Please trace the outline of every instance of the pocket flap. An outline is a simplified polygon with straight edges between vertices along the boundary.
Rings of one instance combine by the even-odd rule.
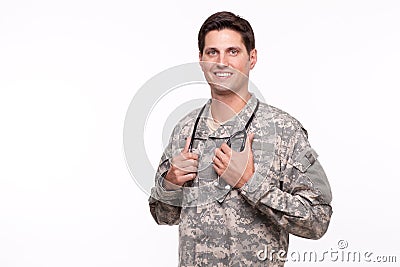
[[[317,160],[318,156],[314,149],[310,148],[308,149],[306,149],[303,151],[296,157],[294,161],[293,166],[299,170],[303,173],[306,172],[309,167]]]

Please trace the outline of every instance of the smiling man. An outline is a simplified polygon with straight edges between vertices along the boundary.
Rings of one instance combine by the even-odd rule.
[[[203,107],[196,109],[181,119],[174,129],[170,141],[163,154],[155,178],[155,183],[149,201],[151,213],[158,224],[179,225],[179,266],[283,266],[289,242],[289,234],[312,239],[317,239],[323,236],[327,230],[332,212],[330,186],[315,152],[309,144],[307,133],[298,121],[285,112],[261,102],[248,90],[249,76],[257,61],[253,29],[246,20],[229,12],[219,12],[209,17],[200,28],[198,39],[200,64],[211,90],[211,98]]]

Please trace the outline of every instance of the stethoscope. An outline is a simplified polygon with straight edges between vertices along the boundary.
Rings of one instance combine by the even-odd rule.
[[[231,146],[232,141],[236,136],[240,135],[243,135],[243,137],[239,152],[243,151],[245,147],[245,145],[247,137],[247,130],[254,118],[259,106],[259,101],[257,98],[257,103],[255,108],[251,116],[242,130],[236,132],[229,137],[226,143],[230,148]],[[195,136],[200,118],[206,106],[206,103],[201,109],[196,119],[192,133],[190,142],[189,147],[189,151],[192,152],[193,143],[195,138]]]
[[[232,140],[236,137],[240,135],[243,135],[242,141],[239,152],[243,151],[245,147],[246,142],[247,138],[247,131],[250,125],[254,118],[259,106],[259,101],[257,98],[257,103],[255,108],[252,114],[243,129],[236,132],[230,136],[226,142],[226,143],[230,148],[231,146]],[[189,151],[192,152],[193,144],[195,137],[195,136],[197,129],[198,124],[200,120],[200,118],[207,104],[205,104],[201,109],[196,119],[193,129],[189,146]],[[189,181],[184,184],[184,187],[191,187],[193,184],[193,180]],[[216,183],[219,183],[219,178],[218,176],[218,182]]]

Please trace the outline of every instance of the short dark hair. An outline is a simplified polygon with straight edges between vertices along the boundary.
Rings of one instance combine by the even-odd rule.
[[[230,29],[236,31],[241,34],[242,40],[245,46],[248,53],[255,48],[255,42],[254,33],[252,28],[249,22],[241,17],[230,12],[222,11],[214,14],[207,18],[201,27],[199,31],[198,37],[198,41],[199,53],[203,54],[205,43],[205,37],[208,32],[215,30],[219,31],[225,29]]]

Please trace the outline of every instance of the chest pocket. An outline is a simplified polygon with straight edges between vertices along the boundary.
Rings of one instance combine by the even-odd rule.
[[[198,142],[198,146],[192,152],[199,154],[199,162],[198,171],[196,179],[200,185],[204,183],[208,183],[217,180],[218,176],[213,167],[213,160],[216,148],[220,146],[224,140],[223,139],[219,140],[219,139],[216,140],[212,138],[208,138]]]

